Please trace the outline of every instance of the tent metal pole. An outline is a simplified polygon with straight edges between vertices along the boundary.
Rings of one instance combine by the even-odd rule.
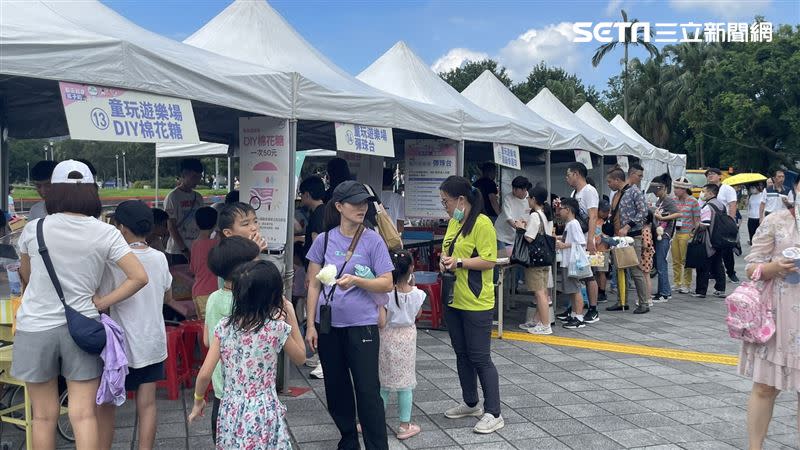
[[[215,187],[215,189],[219,189],[219,159],[220,158],[216,157],[214,158],[215,164],[215,175],[214,182],[212,187]]]
[[[458,166],[457,168],[458,172],[457,174],[461,176],[465,176],[465,165],[464,167],[465,161],[465,140],[460,140],[458,144],[457,157],[457,162]]]
[[[553,278],[553,287],[551,291],[552,304],[549,310],[549,322],[553,322],[555,315],[555,311],[557,308],[557,264],[554,260],[551,270]],[[545,173],[547,194],[548,196],[547,201],[550,202],[552,178],[551,173],[551,150],[547,148],[545,156]],[[556,211],[551,208],[552,215],[556,215]]]
[[[157,209],[159,206],[159,158],[157,154],[156,153],[155,164],[155,196],[154,205]]]
[[[287,213],[286,243],[284,249],[284,255],[285,259],[284,264],[285,269],[284,280],[284,294],[286,298],[291,299],[294,274],[293,258],[294,256],[294,222],[296,182],[295,171],[295,156],[297,149],[297,125],[298,123],[296,119],[290,119],[289,122],[289,177],[288,197],[289,205]],[[281,378],[277,384],[281,391],[285,393],[288,392],[288,382],[292,365],[288,358],[287,352],[283,352],[283,366],[279,376]]]
[[[227,160],[227,188],[229,192],[233,190],[234,185],[232,175],[232,157],[228,155]]]
[[[8,207],[7,197],[9,193],[10,182],[9,177],[9,170],[10,150],[7,139],[8,131],[7,101],[4,96],[0,100],[0,190],[3,194],[0,194],[0,199],[2,199],[2,211],[7,213]],[[5,230],[2,230],[3,234],[5,234]]]

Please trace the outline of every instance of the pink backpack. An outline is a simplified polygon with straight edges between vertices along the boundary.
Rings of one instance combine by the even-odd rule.
[[[761,265],[759,264],[751,277],[753,281],[744,282],[738,287],[726,298],[727,314],[726,321],[729,333],[732,338],[752,343],[763,344],[770,340],[776,331],[776,327],[769,299],[762,299],[762,292],[757,285],[757,281],[761,278]]]

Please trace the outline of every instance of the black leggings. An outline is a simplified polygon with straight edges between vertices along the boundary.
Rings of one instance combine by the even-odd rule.
[[[453,348],[457,358],[457,369],[464,402],[470,405],[477,404],[479,400],[476,382],[480,379],[484,400],[484,412],[490,413],[496,417],[500,416],[500,401],[498,372],[491,358],[491,334],[493,310],[481,311],[467,311],[445,306],[445,319]]]
[[[748,224],[749,239],[751,243],[754,235],[759,227],[760,221],[758,218],[749,218],[748,221],[747,226]]]
[[[378,371],[379,331],[376,325],[346,327],[340,328],[332,327],[329,333],[321,334],[317,324],[318,338],[318,351],[324,371],[324,381],[328,410],[341,435],[338,445],[338,450],[352,450],[360,448],[356,424],[356,408],[363,433],[366,450],[388,450],[388,441],[383,400],[380,395],[380,384]],[[355,388],[355,400],[352,396]]]

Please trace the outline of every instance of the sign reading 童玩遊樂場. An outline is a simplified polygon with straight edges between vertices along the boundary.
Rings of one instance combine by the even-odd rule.
[[[109,87],[65,82],[58,82],[71,139],[106,141],[158,143],[199,143],[200,141],[191,104],[189,100]]]
[[[421,218],[447,218],[447,213],[441,203],[439,188],[442,182],[448,177],[457,173],[457,142],[449,140],[405,140],[405,209],[406,217]]]
[[[241,117],[239,121],[240,189],[242,201],[249,203],[256,211],[261,235],[266,241],[270,250],[282,250],[286,243],[287,221],[289,204],[294,204],[295,193],[288,191],[290,183],[289,162],[289,133],[288,120],[268,117]]]
[[[337,150],[345,152],[364,154],[374,156],[394,157],[394,146],[392,128],[377,127],[335,122],[335,133]]]
[[[517,170],[521,170],[520,155],[518,146],[509,144],[493,143],[494,156],[494,160],[497,164]]]

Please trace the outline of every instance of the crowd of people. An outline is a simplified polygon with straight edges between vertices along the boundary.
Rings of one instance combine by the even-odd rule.
[[[404,220],[402,198],[393,198],[392,170],[384,173],[381,207],[373,189],[353,180],[345,160],[330,161],[327,180],[311,175],[299,184],[300,204],[308,211],[297,227],[294,267],[298,278],[291,300],[284,297],[283,251],[269,248],[260,233],[255,210],[231,192],[224,203],[209,208],[194,189],[204,169],[198,160],[182,161],[178,187],[168,195],[163,212],[136,200],[119,203],[108,222],[100,221],[101,205],[91,166],[77,160],[36,165],[31,173],[44,202],[18,239],[24,297],[18,315],[11,375],[27,383],[33,410],[33,448],[55,448],[54,427],[59,414],[60,377],[69,393],[69,413],[78,449],[111,448],[116,410],[128,391],[135,391],[139,448],[152,448],[157,429],[156,382],[165,377],[167,309],[173,303],[170,265],[187,264],[194,276],[192,295],[197,316],[204,320],[203,345],[209,350],[196,378],[190,424],[204,416],[210,390],[212,432],[217,448],[291,448],[291,441],[275,385],[281,351],[295,364],[316,365],[317,377],[324,379],[327,408],[341,436],[338,449],[360,449],[359,434],[368,449],[388,449],[386,408],[390,395],[397,394],[396,438],[404,441],[423,431],[411,418],[416,375],[416,322],[427,295],[414,285],[415,259],[410,252],[388,246],[376,224],[375,215],[384,208],[399,228]],[[708,169],[701,203],[691,195],[692,185],[684,178],[672,181],[666,173],[653,178],[647,193],[640,189],[644,169],[633,163],[627,173],[615,166],[605,175],[611,198],[601,197],[582,163],[571,163],[565,173],[572,195],[553,199],[543,185],[518,176],[511,181],[512,191],[500,199],[494,164],[486,163],[477,182],[453,175],[440,185],[441,204],[448,217],[439,265],[445,321],[455,355],[462,402],[444,412],[446,419],[475,418],[474,433],[489,434],[503,428],[498,371],[492,360],[491,334],[495,305],[495,267],[499,256],[512,253],[520,234],[530,246],[542,235],[555,236],[562,269],[554,275],[550,267],[527,267],[521,280],[534,297],[535,310],[521,326],[534,334],[552,334],[549,291],[558,275],[560,291],[571,299],[568,307],[556,316],[568,330],[599,322],[598,303],[607,301],[618,276],[631,277],[636,290],[635,315],[648,313],[652,304],[670,301],[673,289],[688,294],[693,276],[687,264],[689,245],[703,244],[693,296],[706,297],[709,279],[715,278],[714,296],[724,296],[727,276],[737,282],[732,260],[739,241],[723,233],[736,214],[736,193],[720,183],[720,170]],[[798,334],[796,288],[782,279],[797,268],[780,257],[782,250],[800,239],[794,207],[776,174],[774,186],[761,195],[746,274],[774,281],[779,340]],[[755,381],[747,413],[751,442],[763,441],[777,392],[800,387],[800,368],[791,349],[773,340],[764,345],[745,344],[739,372]],[[107,344],[99,351],[87,350],[71,325],[76,314],[102,322]],[[634,248],[638,263],[618,273],[608,253],[624,241]],[[605,254],[587,274],[574,270],[576,254]],[[617,301],[607,311],[629,310],[630,306]],[[668,274],[669,254],[673,258],[674,284]],[[658,280],[654,292],[650,285],[652,268]],[[645,194],[654,193],[655,203],[649,207]]]

